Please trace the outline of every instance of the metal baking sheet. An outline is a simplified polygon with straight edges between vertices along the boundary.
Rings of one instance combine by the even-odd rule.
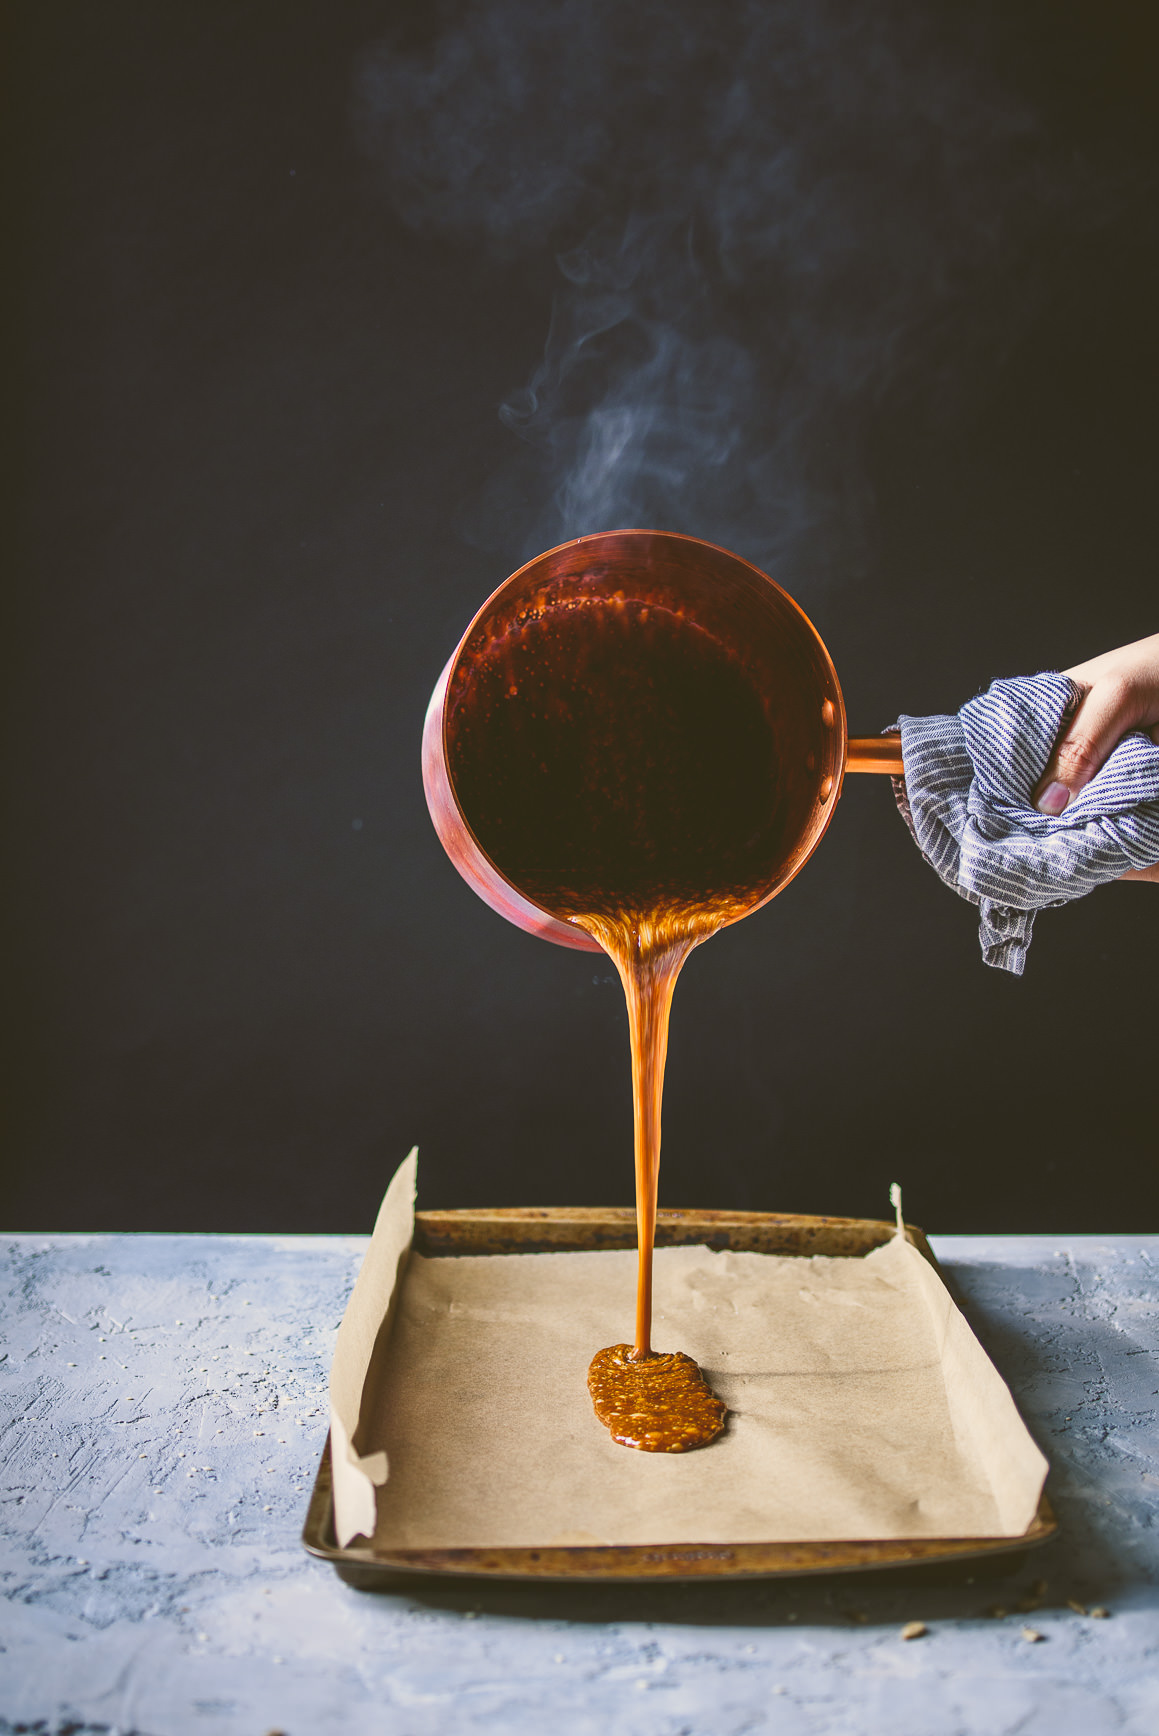
[[[332,1562],[343,1579],[362,1588],[385,1587],[411,1575],[570,1582],[642,1582],[781,1577],[927,1565],[1020,1552],[1051,1539],[1058,1526],[1045,1494],[1031,1527],[1020,1537],[699,1544],[377,1550],[368,1541],[340,1548],[334,1534],[328,1439],[316,1475],[303,1532],[303,1544],[310,1553]],[[428,1257],[628,1248],[635,1246],[635,1214],[628,1208],[512,1208],[508,1209],[420,1212],[415,1217],[415,1249]],[[858,1256],[886,1242],[895,1231],[892,1222],[797,1215],[667,1209],[659,1212],[656,1246],[691,1244],[783,1255]],[[907,1236],[936,1269],[937,1263],[921,1229],[906,1225]]]

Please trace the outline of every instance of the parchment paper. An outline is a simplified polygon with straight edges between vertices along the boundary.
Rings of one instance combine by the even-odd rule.
[[[400,1259],[411,1229],[413,1169],[403,1187],[396,1176],[340,1332],[332,1383],[337,1531],[342,1544],[361,1531],[383,1546],[441,1547],[1017,1536],[1032,1522],[1047,1468],[1005,1386],[927,1261],[902,1236],[861,1258],[801,1258],[679,1247],[656,1250],[654,1345],[692,1355],[731,1412],[725,1434],[708,1448],[680,1455],[646,1454],[618,1446],[594,1417],[584,1381],[594,1351],[631,1337],[635,1275],[633,1251]],[[356,1407],[351,1374],[360,1359],[365,1383]],[[394,1297],[394,1322],[379,1332]]]

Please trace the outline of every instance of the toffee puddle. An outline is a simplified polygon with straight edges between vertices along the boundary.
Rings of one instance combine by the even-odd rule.
[[[598,1352],[589,1367],[587,1381],[596,1416],[619,1444],[651,1452],[680,1453],[706,1445],[722,1431],[728,1409],[712,1392],[695,1361],[683,1353],[655,1354],[637,1360],[630,1345],[620,1344]]]

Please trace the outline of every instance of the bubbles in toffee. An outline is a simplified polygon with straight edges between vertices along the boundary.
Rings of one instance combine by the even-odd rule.
[[[727,1413],[725,1405],[712,1393],[695,1361],[682,1353],[660,1354],[637,1361],[626,1343],[597,1352],[589,1368],[588,1385],[596,1414],[618,1443],[651,1452],[684,1452],[707,1444],[722,1431]]]

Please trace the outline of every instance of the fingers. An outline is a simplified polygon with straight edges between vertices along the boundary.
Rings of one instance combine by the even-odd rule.
[[[1138,721],[1132,685],[1119,676],[1104,676],[1089,688],[1062,733],[1033,797],[1034,805],[1043,813],[1056,817],[1096,774],[1120,740]]]
[[[1057,817],[1096,774],[1124,735],[1137,728],[1148,732],[1159,745],[1159,633],[1103,654],[1066,671],[1082,693],[1081,702],[1061,732],[1049,762],[1033,794],[1034,805],[1044,814]]]
[[[1143,881],[1159,883],[1159,863],[1145,869],[1139,870],[1128,870],[1118,878],[1122,881]]]

